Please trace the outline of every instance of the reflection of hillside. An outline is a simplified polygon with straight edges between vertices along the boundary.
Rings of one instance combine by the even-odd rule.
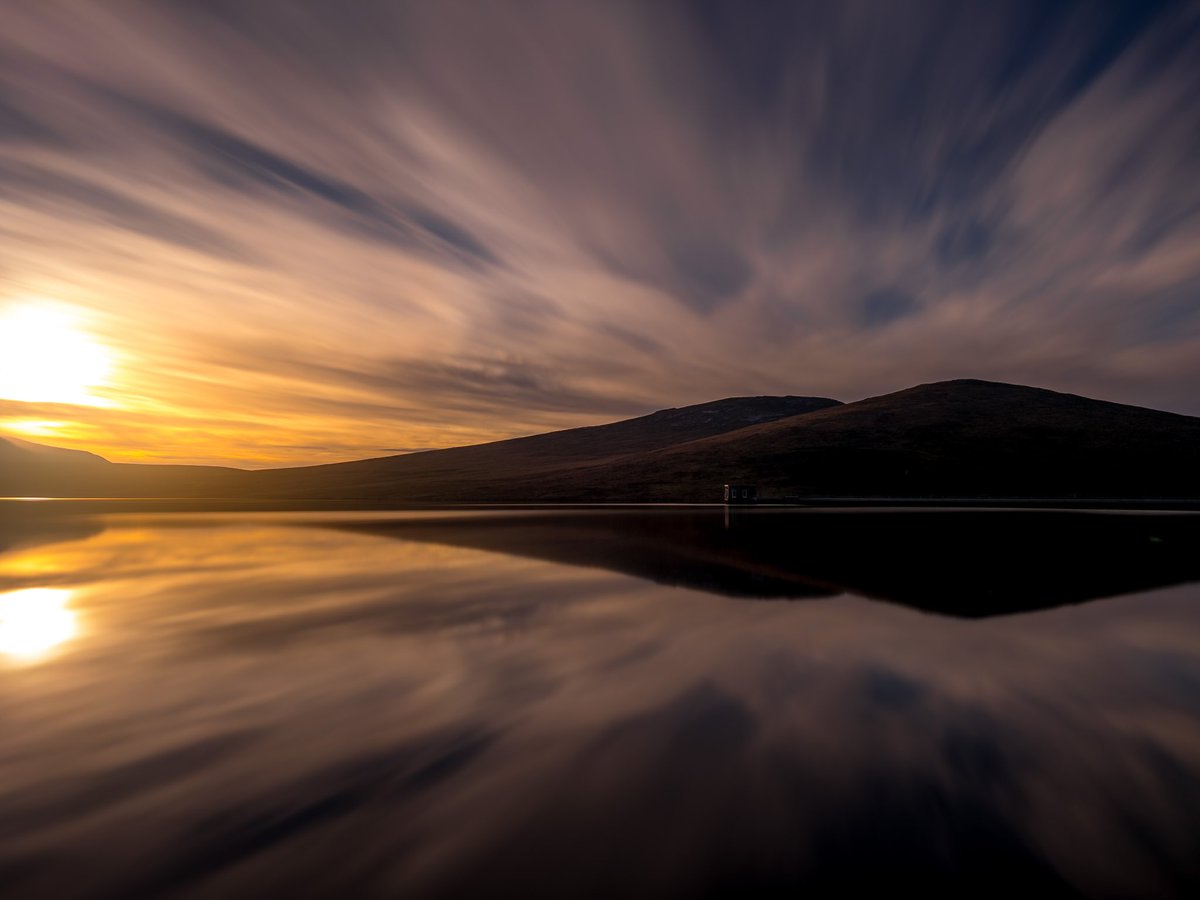
[[[1176,514],[1135,515],[1046,511],[734,511],[661,509],[509,512],[339,526],[389,537],[500,552],[573,565],[604,568],[664,583],[732,596],[779,599],[830,596],[845,591],[952,616],[979,617],[1034,610],[1200,580],[1200,515]]]
[[[18,515],[0,506],[0,554],[15,550],[47,544],[86,539],[103,531],[105,527],[96,519],[59,519],[50,517]]]

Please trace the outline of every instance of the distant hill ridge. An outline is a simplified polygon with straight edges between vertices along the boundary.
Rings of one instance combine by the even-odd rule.
[[[408,502],[487,502],[717,501],[725,481],[757,482],[764,497],[1200,498],[1200,419],[1030,387],[974,380],[957,380],[922,385],[852,403],[813,397],[743,397],[660,411],[629,420],[464,447],[324,465],[252,472],[214,467],[109,464],[90,454],[0,441],[0,494],[51,496],[145,496]]]

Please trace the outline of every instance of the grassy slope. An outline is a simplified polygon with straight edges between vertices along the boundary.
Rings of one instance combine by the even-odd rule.
[[[586,427],[479,445],[331,465],[254,473],[256,494],[290,498],[305,497],[370,499],[383,497],[399,500],[430,501],[539,499],[542,484],[549,479],[564,479],[571,484],[575,472],[587,472],[599,466],[619,467],[622,462],[673,446],[839,405],[837,401],[824,398],[786,397],[733,398],[679,409],[664,410],[642,417],[606,425]]]
[[[712,500],[724,480],[757,481],[767,494],[833,496],[1134,496],[1200,496],[1200,419],[1100,401],[1028,387],[972,381],[956,381],[926,385],[646,454],[622,467],[620,482],[638,493],[665,499],[691,499],[704,490]],[[600,466],[574,483],[556,479],[545,487],[552,493],[588,494],[613,481],[616,473]]]

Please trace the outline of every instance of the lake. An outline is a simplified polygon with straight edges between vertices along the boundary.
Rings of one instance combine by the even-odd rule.
[[[1200,515],[1157,513],[732,509],[697,507],[281,513],[88,513],[88,505],[0,504],[0,897],[673,897],[841,895],[915,887],[932,896],[1185,897],[1200,893]]]

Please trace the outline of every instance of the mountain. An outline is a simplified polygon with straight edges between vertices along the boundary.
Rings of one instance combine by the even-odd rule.
[[[757,482],[762,497],[1200,498],[1200,419],[1022,386],[960,379],[925,385],[848,404],[821,398],[789,397],[735,398],[659,412],[626,421],[471,446],[335,464],[254,472],[206,467],[114,465],[87,454],[36,464],[1,447],[0,494],[59,496],[167,496],[301,501],[328,500],[393,503],[497,501],[501,502],[718,501],[725,481]]]
[[[0,437],[0,459],[14,461],[23,458],[28,464],[52,466],[93,466],[97,464],[107,464],[106,460],[96,454],[85,451],[74,450],[43,445],[21,439]]]
[[[115,464],[89,452],[50,447],[14,438],[0,438],[0,496],[41,497],[242,497],[249,488],[248,478],[252,473],[230,468],[198,466]]]
[[[958,380],[924,385],[647,454],[622,466],[620,484],[638,492],[683,499],[689,487],[743,480],[759,483],[762,496],[1021,497],[1067,498],[1074,497],[1200,497],[1200,419],[1028,387],[971,380]],[[578,492],[577,485],[551,483],[546,490]],[[617,473],[595,472],[594,485],[600,485]]]
[[[839,405],[839,401],[823,398],[785,396],[732,398],[686,407],[661,410],[644,416],[605,425],[583,427],[484,444],[333,464],[252,472],[223,467],[113,464],[93,454],[42,446],[14,439],[0,438],[0,496],[149,497],[193,498],[384,499],[410,500],[479,499],[503,489],[509,497],[519,497],[541,473],[598,464]],[[38,453],[55,464],[43,465]]]
[[[104,471],[110,464],[102,458],[92,453],[46,446],[13,438],[0,438],[0,495],[15,496],[57,496],[60,490],[78,480],[80,484],[88,484],[104,480]],[[42,494],[42,488],[51,488],[51,494]]]
[[[600,469],[619,481],[621,468],[633,460],[671,448],[841,406],[838,400],[790,396],[733,398],[676,409],[669,409],[611,424],[579,428],[478,445],[314,467],[259,472],[255,491],[271,497],[353,499],[392,498],[430,502],[488,500],[522,501],[547,499],[546,485],[552,481],[559,486],[555,500],[584,489],[593,470]],[[641,499],[617,484],[610,484],[613,499]],[[609,499],[604,485],[590,485],[586,499]]]

